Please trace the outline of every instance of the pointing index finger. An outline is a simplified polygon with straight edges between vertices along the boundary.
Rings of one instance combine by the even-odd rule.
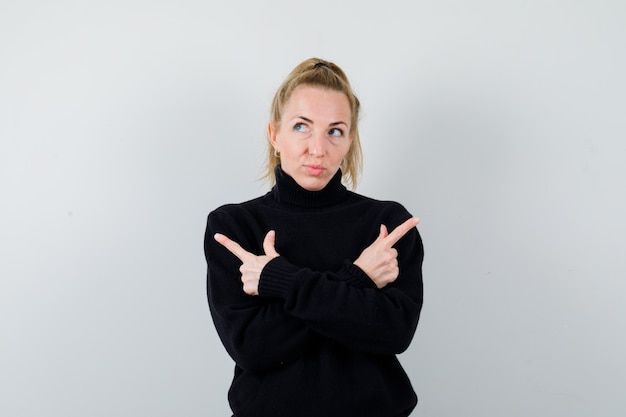
[[[392,246],[400,240],[406,233],[412,229],[419,223],[419,218],[413,217],[403,223],[398,226],[385,238],[385,242]]]
[[[217,232],[214,236],[215,240],[222,245],[232,253],[243,262],[250,253],[244,249],[236,242],[224,235]]]

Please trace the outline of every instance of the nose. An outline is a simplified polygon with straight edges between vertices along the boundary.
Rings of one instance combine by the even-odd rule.
[[[310,156],[321,157],[325,155],[326,140],[324,132],[314,132],[309,139],[309,152]]]

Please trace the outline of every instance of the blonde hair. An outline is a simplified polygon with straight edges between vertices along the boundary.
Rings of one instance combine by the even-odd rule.
[[[283,107],[297,87],[303,85],[319,87],[340,92],[347,96],[351,112],[351,125],[350,129],[351,145],[345,157],[345,161],[342,165],[342,178],[352,189],[356,189],[357,183],[362,170],[362,152],[358,129],[358,124],[360,109],[360,102],[354,93],[347,77],[341,68],[331,62],[316,58],[311,58],[304,61],[294,68],[278,89],[273,99],[270,114],[270,122],[278,128],[282,115]],[[273,186],[275,182],[275,169],[280,163],[280,157],[276,155],[268,137],[267,146],[267,158],[266,170],[263,178],[269,180]]]

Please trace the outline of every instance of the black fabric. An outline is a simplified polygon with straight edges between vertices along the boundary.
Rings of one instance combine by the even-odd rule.
[[[417,229],[410,230],[396,245],[400,274],[394,283],[379,290],[364,272],[352,263],[378,236],[381,223],[391,230],[412,216],[400,204],[371,199],[347,190],[341,183],[340,171],[323,190],[313,192],[303,189],[289,176],[277,168],[277,183],[267,195],[239,204],[224,205],[209,214],[205,238],[205,253],[208,265],[207,293],[211,314],[222,343],[235,362],[235,373],[228,397],[235,417],[397,417],[409,415],[417,403],[417,398],[409,380],[396,357],[408,347],[415,333],[423,301],[422,272],[423,246]],[[249,296],[243,292],[239,269],[242,262],[212,238],[217,231],[229,237],[254,254],[263,254],[262,241],[269,230],[276,230],[276,250],[281,256],[270,261],[262,271],[258,296]]]

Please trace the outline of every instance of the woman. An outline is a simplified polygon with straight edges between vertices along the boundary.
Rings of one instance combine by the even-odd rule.
[[[423,246],[416,226],[418,222],[399,203],[374,200],[347,190],[341,178],[355,187],[361,164],[361,151],[357,126],[360,105],[343,71],[333,63],[314,58],[304,61],[293,70],[278,90],[273,101],[268,131],[268,176],[275,185],[266,195],[240,204],[225,205],[209,214],[205,238],[205,253],[208,265],[208,300],[214,323],[223,344],[235,363],[234,377],[229,393],[229,401],[235,417],[393,417],[408,416],[417,403],[416,395],[396,356],[407,348],[415,332],[422,305],[422,273]]]

